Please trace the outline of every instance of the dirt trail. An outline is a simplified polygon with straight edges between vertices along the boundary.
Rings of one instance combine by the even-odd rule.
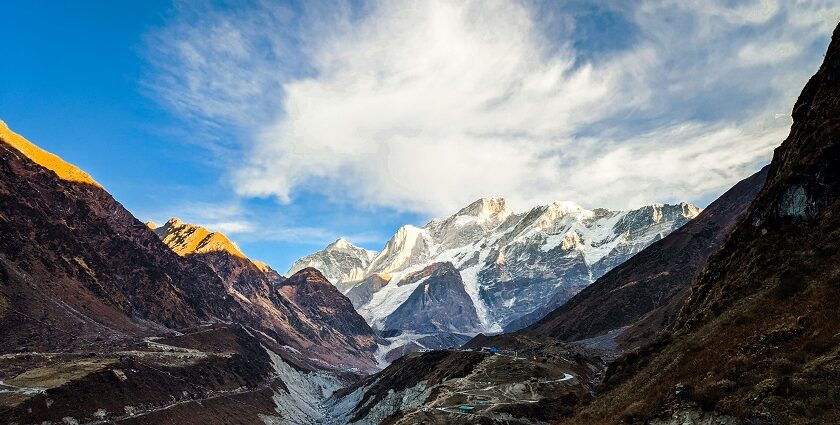
[[[465,377],[446,383],[437,397],[429,402],[426,406],[406,415],[401,423],[412,423],[420,418],[430,419],[435,415],[443,415],[452,420],[469,422],[470,417],[485,417],[492,420],[510,423],[532,423],[533,421],[515,419],[508,413],[496,409],[500,407],[515,405],[525,406],[538,403],[546,396],[546,387],[575,385],[577,381],[575,375],[541,363],[535,362],[530,358],[499,354],[488,354],[486,359],[477,365],[470,374]],[[465,412],[458,408],[463,405],[473,406],[473,411]]]

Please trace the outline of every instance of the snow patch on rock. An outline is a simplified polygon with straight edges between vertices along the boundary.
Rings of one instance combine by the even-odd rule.
[[[366,416],[359,421],[351,422],[352,424],[367,425],[374,425],[379,424],[386,418],[398,411],[411,411],[421,407],[431,394],[433,387],[427,387],[427,381],[421,381],[414,386],[401,391],[397,391],[389,390],[389,393],[380,401],[374,405]],[[373,400],[372,397],[369,402]]]
[[[269,355],[278,378],[284,383],[288,390],[276,389],[273,397],[277,412],[282,418],[281,423],[314,423],[324,420],[327,416],[327,410],[324,401],[343,385],[333,376],[320,372],[312,372],[306,373],[299,371],[288,364],[278,355],[267,348],[263,347]],[[265,424],[271,424],[276,418],[266,416],[261,418]]]

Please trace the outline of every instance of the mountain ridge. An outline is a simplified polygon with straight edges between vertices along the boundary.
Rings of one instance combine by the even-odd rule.
[[[271,268],[265,263],[248,258],[241,250],[238,245],[221,232],[215,232],[198,225],[186,223],[179,219],[173,217],[161,227],[150,221],[145,224],[168,246],[176,253],[181,256],[195,254],[202,254],[214,252],[225,252],[238,257],[247,259],[263,271],[267,271]]]
[[[558,303],[562,303],[602,274],[697,215],[701,210],[690,204],[654,204],[634,210],[614,211],[605,209],[587,210],[575,203],[558,201],[516,214],[503,198],[479,198],[449,217],[431,220],[423,227],[408,225],[401,226],[373,259],[367,253],[357,252],[353,261],[336,262],[332,260],[334,249],[329,247],[301,259],[295,264],[327,264],[333,276],[353,276],[362,278],[333,281],[339,289],[353,300],[354,305],[372,326],[380,329],[389,316],[408,298],[419,283],[406,281],[411,275],[434,263],[452,263],[460,273],[464,286],[482,323],[481,331],[503,330],[504,326],[545,306],[553,294]],[[473,330],[461,329],[466,334]]]
[[[673,322],[692,282],[700,272],[707,259],[720,244],[735,224],[745,213],[749,205],[763,185],[769,167],[765,166],[762,170],[738,183],[719,197],[690,222],[648,247],[607,273],[561,306],[556,307],[537,322],[522,330],[525,334],[546,335],[568,341],[591,338],[632,325],[637,328],[623,330],[615,336],[622,340],[622,344],[645,344],[656,332],[665,328]],[[645,326],[644,332],[631,338],[630,334],[637,333]],[[651,323],[641,327],[643,318]]]
[[[339,358],[346,363],[369,369],[375,368],[375,334],[344,337],[329,328],[329,323],[317,323],[299,307],[284,300],[274,287],[280,276],[273,272],[264,272],[248,260],[223,250],[179,256],[100,186],[67,179],[35,162],[7,142],[4,133],[0,135],[0,206],[0,230],[4,236],[0,245],[0,276],[5,284],[0,286],[0,345],[4,350],[27,349],[34,351],[64,349],[98,339],[109,342],[147,337],[209,322],[238,322],[261,330],[294,349],[312,348],[311,356],[319,358],[327,365]],[[285,355],[303,364],[311,361],[289,350]],[[350,308],[345,314],[358,315]]]
[[[308,267],[313,267],[321,271],[328,280],[338,286],[347,281],[359,280],[363,278],[364,271],[373,259],[376,253],[356,246],[342,236],[320,251],[303,257],[295,261],[286,273],[290,275]],[[342,287],[344,293],[349,288]]]
[[[60,178],[68,181],[92,185],[101,189],[101,185],[93,179],[90,175],[74,165],[67,162],[58,156],[47,151],[30,142],[23,137],[11,130],[3,120],[0,120],[0,139],[14,148],[35,163],[53,172]]]

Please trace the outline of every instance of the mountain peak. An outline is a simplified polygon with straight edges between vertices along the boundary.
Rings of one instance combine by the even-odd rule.
[[[702,210],[698,207],[690,203],[682,202],[678,205],[682,208],[683,215],[689,218],[693,218],[697,216]]]
[[[42,149],[11,130],[9,128],[4,121],[0,120],[0,141],[7,143],[25,156],[30,160],[41,166],[54,172],[62,180],[80,183],[88,184],[96,187],[102,189],[102,186],[98,183],[88,174],[77,167],[65,161],[58,156]]]
[[[294,262],[287,272],[287,275],[291,275],[307,268],[314,268],[324,275],[326,279],[335,284],[340,284],[348,282],[361,280],[364,276],[364,272],[370,262],[378,253],[356,246],[343,237],[339,238],[320,251],[308,255]]]
[[[329,245],[328,245],[327,249],[339,249],[343,250],[350,249],[361,249],[343,237],[339,237],[339,238]]]
[[[199,254],[213,252],[227,252],[241,258],[245,258],[245,256],[241,251],[236,244],[229,240],[224,234],[217,232],[213,232],[201,226],[185,223],[179,219],[173,217],[162,226],[153,229],[154,233],[158,235],[164,243],[179,255]]]
[[[177,254],[182,256],[192,254],[206,254],[214,252],[225,252],[237,257],[247,259],[263,272],[271,270],[268,264],[248,258],[236,244],[223,233],[211,231],[203,227],[193,224],[185,223],[176,217],[172,217],[162,226],[158,227],[151,221],[146,224],[165,244]]]
[[[582,211],[585,209],[577,203],[570,201],[553,201],[550,205],[551,208],[558,209],[571,212],[577,212]]]
[[[180,227],[184,225],[183,221],[176,217],[171,217],[165,224],[165,226],[176,227]]]
[[[485,197],[477,200],[470,204],[466,207],[459,211],[456,215],[464,215],[473,216],[481,218],[491,218],[499,216],[506,216],[510,214],[510,210],[508,208],[504,198],[497,198]]]
[[[201,226],[185,223],[174,216],[162,226],[158,227],[152,221],[145,224],[171,249],[179,255],[201,254],[217,252],[225,252],[240,258],[247,259],[264,273],[272,269],[265,263],[250,259],[242,252],[238,246],[225,235],[219,232],[213,232]]]
[[[576,203],[571,201],[555,201],[548,205],[547,206],[547,210],[553,213],[561,216],[564,215],[586,211],[583,207]]]
[[[317,269],[313,267],[305,267],[292,275],[283,284],[289,283],[287,284],[313,283],[318,284],[331,285],[328,279]]]

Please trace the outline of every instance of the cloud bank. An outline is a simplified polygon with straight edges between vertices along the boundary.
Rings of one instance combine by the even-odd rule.
[[[147,85],[175,112],[221,131],[241,161],[232,161],[229,171],[236,194],[245,197],[273,197],[286,204],[302,191],[318,193],[334,201],[437,215],[448,214],[480,196],[503,196],[521,208],[558,199],[572,200],[589,207],[628,207],[655,201],[702,200],[722,191],[764,164],[789,131],[789,112],[801,87],[819,64],[828,37],[840,16],[837,3],[755,1],[732,6],[729,2],[644,1],[613,4],[438,1],[391,1],[338,6],[310,3],[298,9],[263,1],[234,9],[178,5],[168,26],[150,35],[150,57],[154,72]]]

